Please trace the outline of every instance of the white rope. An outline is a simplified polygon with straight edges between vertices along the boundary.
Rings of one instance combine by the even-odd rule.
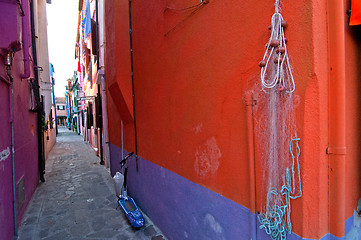
[[[276,0],[274,5],[275,7],[275,12],[278,13],[280,12],[280,5],[279,0]]]
[[[262,89],[267,95],[268,105],[265,115],[269,120],[265,129],[270,130],[268,135],[269,139],[266,143],[266,153],[269,156],[267,160],[268,166],[268,186],[267,201],[265,211],[258,215],[259,224],[259,228],[264,230],[269,235],[272,240],[287,240],[287,234],[292,233],[291,212],[291,200],[302,197],[301,175],[299,160],[301,150],[299,146],[300,138],[296,136],[289,141],[289,150],[292,160],[291,169],[287,163],[282,187],[280,178],[282,162],[287,160],[288,156],[285,156],[284,142],[286,135],[295,126],[295,122],[291,120],[291,112],[293,112],[291,93],[295,92],[295,83],[291,67],[287,50],[287,40],[284,35],[284,30],[287,26],[287,22],[283,18],[281,14],[280,0],[275,0],[275,12],[272,16],[270,28],[271,35],[266,45],[266,49],[262,61],[258,64],[261,68],[261,75]],[[281,98],[278,91],[290,93]]]
[[[294,92],[295,88],[295,82],[293,76],[292,71],[289,60],[286,43],[287,41],[284,35],[284,30],[287,26],[287,22],[283,20],[283,18],[280,12],[279,4],[279,0],[276,0],[275,7],[275,12],[272,17],[271,24],[271,35],[267,44],[266,45],[266,50],[263,58],[259,65],[262,69],[261,70],[261,77],[262,87],[265,92],[267,92],[267,89],[271,89],[277,86],[281,92],[284,90],[289,93]]]

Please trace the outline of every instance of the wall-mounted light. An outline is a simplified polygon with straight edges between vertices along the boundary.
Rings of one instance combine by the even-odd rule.
[[[10,67],[11,65],[12,67],[13,62],[14,52],[11,50],[9,50],[6,55],[4,59],[4,63],[5,65]]]
[[[1,50],[1,54],[3,58],[4,64],[5,66],[10,67],[11,67],[13,63],[14,53],[20,50],[21,50],[21,46],[20,42],[16,41],[15,41],[11,43],[8,48],[2,48]]]

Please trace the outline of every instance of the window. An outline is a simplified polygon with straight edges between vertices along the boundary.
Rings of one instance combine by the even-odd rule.
[[[54,121],[52,120],[54,120],[53,115],[53,111],[52,113],[53,109],[50,109],[49,117],[49,121],[48,119],[50,129],[53,129],[54,125]]]
[[[57,110],[65,110],[65,106],[63,105],[57,105]]]
[[[30,111],[36,111],[37,109],[37,103],[38,105],[37,98],[39,95],[38,89],[39,87],[36,81],[34,81],[36,80],[31,78],[29,84],[29,105]]]

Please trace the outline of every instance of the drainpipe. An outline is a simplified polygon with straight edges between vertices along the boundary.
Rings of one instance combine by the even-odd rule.
[[[98,104],[99,108],[100,116],[98,116],[99,124],[99,133],[100,131],[99,138],[99,146],[100,160],[100,164],[103,165],[105,164],[104,160],[103,143],[103,124],[102,120],[103,116],[102,99],[102,94],[100,85],[99,82],[97,87],[98,95]],[[98,60],[97,61],[97,72],[98,72],[100,68],[99,57],[100,59],[99,48],[99,29],[98,4],[98,0],[95,0],[96,20],[96,51]]]
[[[253,112],[253,106],[256,105],[256,100],[253,99],[253,92],[246,92],[245,98],[246,108],[247,123],[248,139],[248,147],[249,169],[249,183],[250,205],[250,233],[251,239],[257,239],[257,226],[256,205],[256,195],[255,172],[255,166],[254,139],[254,135]]]
[[[23,45],[24,65],[24,73],[19,76],[23,79],[26,79],[30,77],[30,64],[29,53],[30,41],[29,32],[30,34],[29,27],[29,15],[27,15],[29,12],[29,0],[22,0],[21,4],[22,10],[23,8],[22,21],[22,35]]]
[[[109,144],[108,129],[108,125],[107,121],[108,117],[107,118],[106,103],[106,93],[105,80],[103,75],[101,78],[102,96],[102,109],[104,110],[103,113],[102,117],[103,117],[102,121],[103,125],[102,124],[104,135],[104,142],[103,140],[104,146],[104,154],[105,164],[107,168],[110,167],[109,158]]]
[[[36,94],[35,92],[37,107],[37,118],[38,150],[38,157],[39,177],[40,181],[45,182],[45,177],[44,179],[45,171],[45,160],[44,143],[44,139],[42,125],[43,117],[44,113],[42,97],[40,96],[39,85],[39,81],[38,68],[35,66],[38,66],[38,62],[36,45],[35,26],[34,0],[32,0],[30,3],[31,36],[32,46],[32,50],[34,69],[34,76],[35,78],[34,83]],[[22,0],[27,1],[29,0]]]
[[[57,108],[55,98],[55,92],[54,90],[55,86],[54,88],[55,82],[54,77],[51,77],[52,91],[52,100],[54,107],[55,120],[56,134],[57,137],[58,133],[57,118]]]
[[[346,194],[345,189],[345,172],[346,150],[346,99],[345,82],[346,78],[345,69],[345,18],[344,1],[340,0],[328,0],[328,15],[329,69],[329,142],[327,150],[329,157],[329,232],[338,237],[343,237],[345,234],[345,198]]]
[[[136,121],[135,96],[135,91],[134,72],[134,68],[133,53],[133,49],[132,30],[132,24],[131,5],[131,0],[128,1],[129,7],[129,32],[130,44],[131,72],[132,86],[133,106],[133,111],[134,127],[135,147],[136,165],[136,169],[138,172],[138,157],[137,132]]]
[[[13,204],[14,226],[14,236],[16,237],[18,236],[17,225],[17,214],[16,187],[15,166],[15,148],[14,144],[15,142],[14,137],[15,139],[14,132],[14,89],[13,78],[11,74],[11,67],[13,62],[14,52],[13,50],[9,50],[7,54],[4,62],[6,66],[6,72],[9,79],[9,83],[10,83],[9,87],[10,99],[10,113],[11,135],[11,145],[12,167],[12,180],[13,200]]]
[[[103,143],[103,120],[102,122],[103,115],[102,110],[103,112],[102,103],[102,95],[101,88],[100,84],[97,84],[98,98],[97,105],[99,108],[99,112],[97,112],[98,116],[97,115],[97,120],[99,120],[99,150],[100,160],[100,164],[103,165],[105,164],[104,160]],[[99,69],[98,70],[99,72]]]
[[[16,237],[18,236],[17,225],[17,213],[16,194],[16,186],[15,167],[15,148],[14,143],[15,145],[14,137],[15,139],[14,132],[14,92],[13,79],[11,75],[10,69],[10,65],[7,68],[7,73],[10,79],[11,84],[10,88],[11,94],[11,142],[12,162],[12,171],[13,191],[13,202],[14,222],[14,236]]]

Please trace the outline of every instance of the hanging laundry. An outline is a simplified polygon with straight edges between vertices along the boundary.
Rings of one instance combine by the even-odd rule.
[[[79,42],[80,50],[81,52],[79,53],[80,57],[80,63],[82,66],[86,65],[85,47],[85,39],[84,41],[85,35],[85,21],[84,16],[85,18],[85,13],[82,9],[81,16],[81,24],[79,30],[80,38]]]
[[[50,76],[53,77],[54,77],[54,73],[55,71],[54,67],[52,63],[50,63]]]
[[[81,56],[80,47],[78,47],[77,51],[78,49],[77,53],[78,51],[78,68],[77,70],[80,74],[81,72],[81,64],[80,59],[81,61]]]
[[[92,62],[90,59],[88,70],[88,80],[91,84],[91,89],[92,87]]]
[[[352,0],[351,3],[351,16],[349,25],[353,26],[354,25],[360,25],[361,23],[361,1],[359,0]]]
[[[85,13],[84,18],[84,27],[85,25],[84,30],[85,30],[84,34],[85,42],[86,40],[89,36],[91,32],[91,15],[90,4],[89,0],[87,0],[86,3]]]

